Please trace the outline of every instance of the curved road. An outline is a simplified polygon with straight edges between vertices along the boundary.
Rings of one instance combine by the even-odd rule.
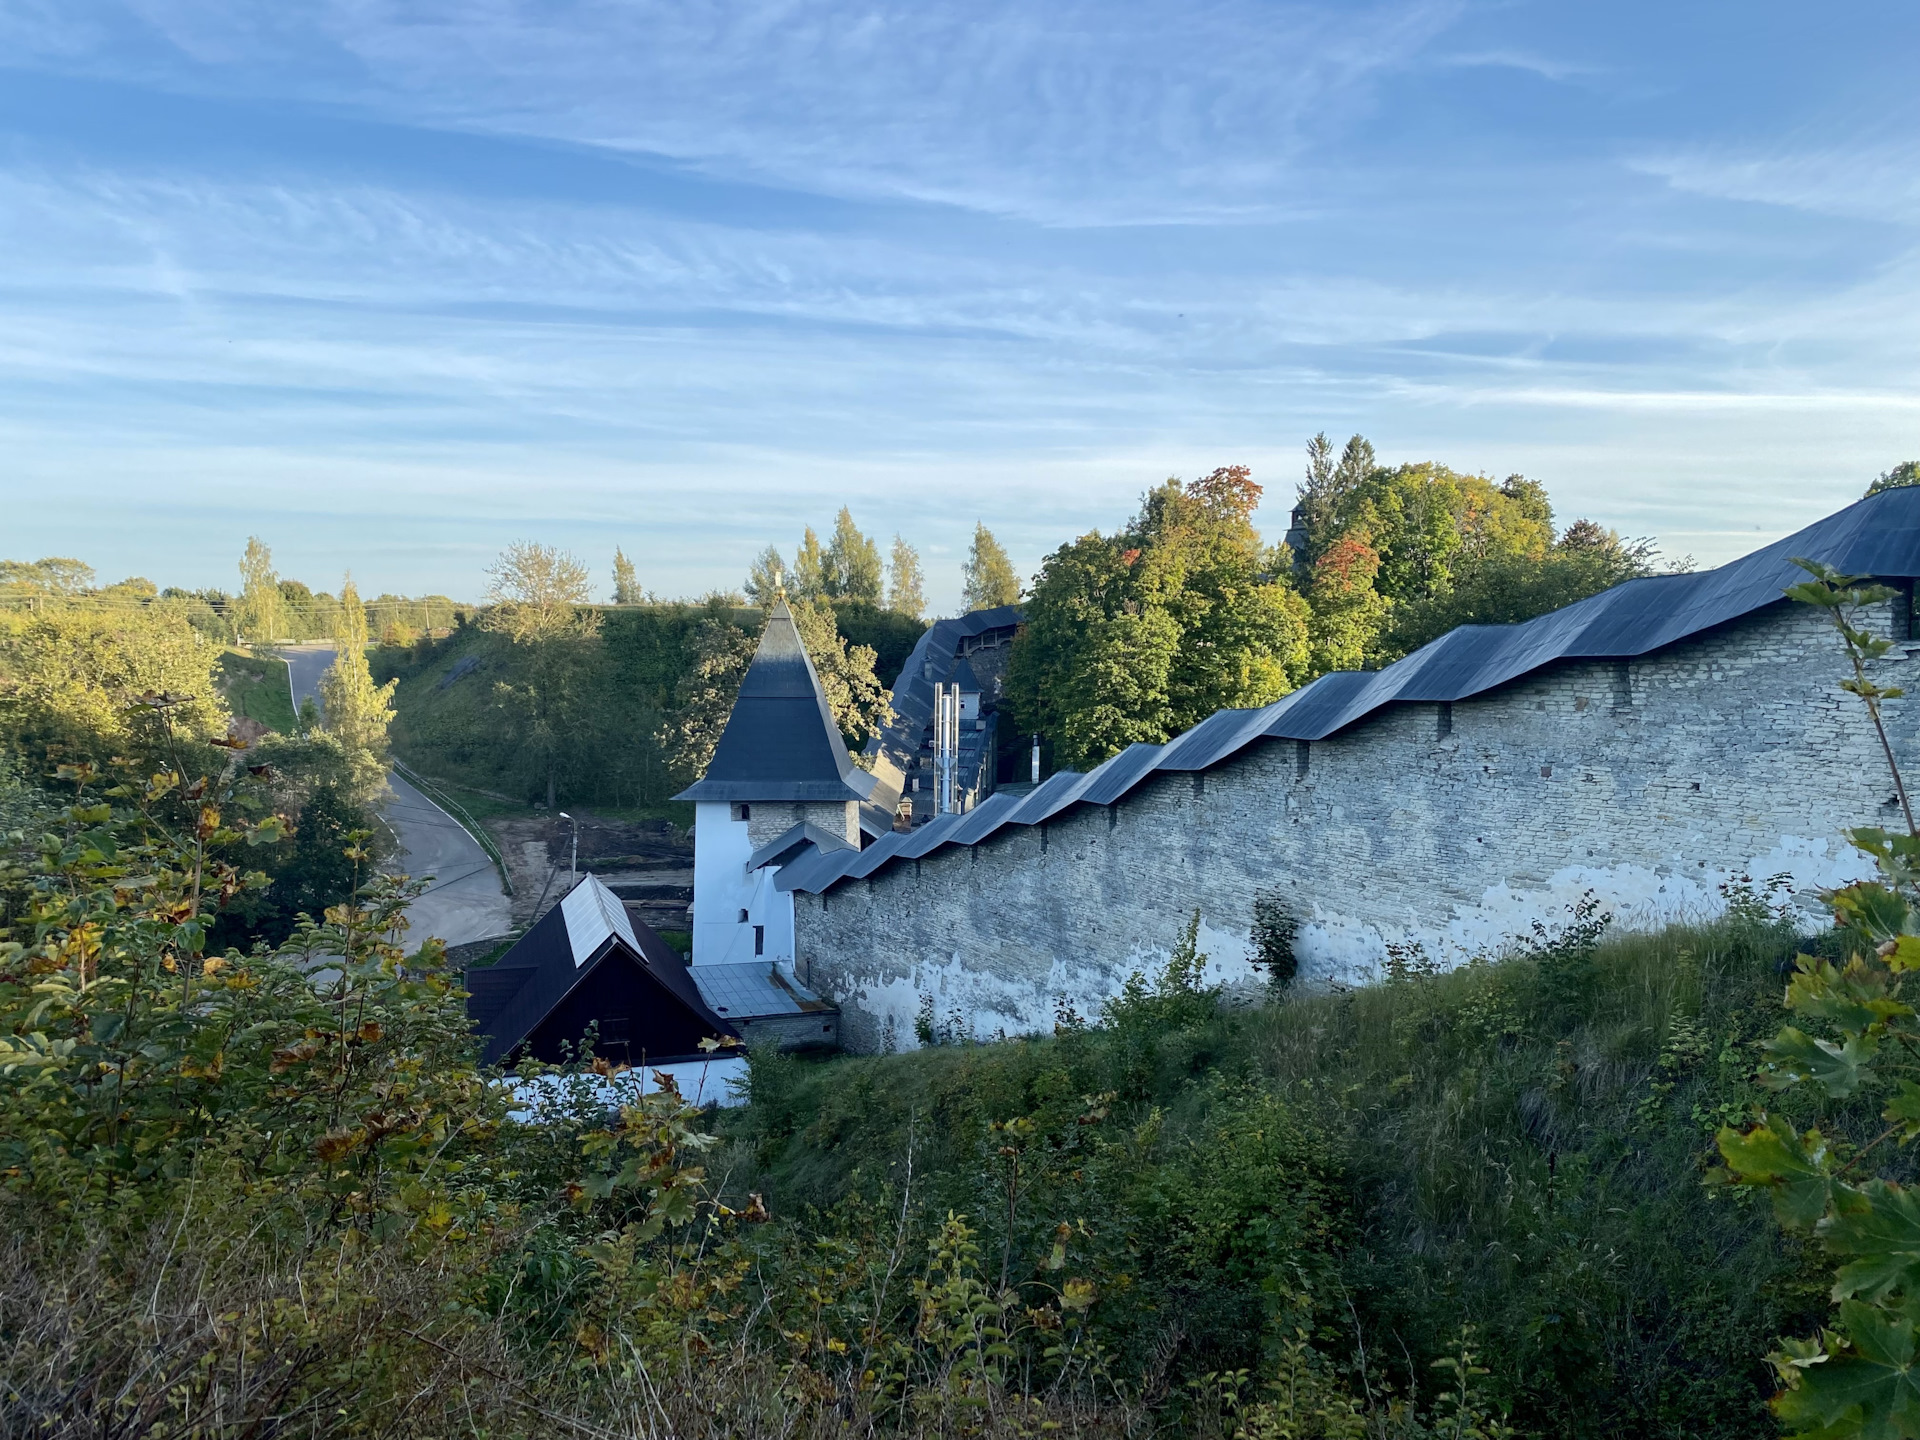
[[[383,817],[402,848],[392,868],[413,877],[433,876],[432,886],[409,907],[410,939],[416,943],[432,935],[452,945],[503,935],[510,930],[510,904],[493,863],[481,846],[459,823],[398,774],[388,774],[392,797],[383,808]],[[288,662],[295,709],[308,697],[319,705],[318,684],[335,657],[334,647],[325,643],[278,646]]]

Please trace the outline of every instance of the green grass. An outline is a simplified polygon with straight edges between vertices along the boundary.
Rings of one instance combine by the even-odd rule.
[[[691,930],[661,930],[656,932],[671,948],[684,956],[691,956]]]
[[[1050,1039],[939,1047],[894,1056],[813,1061],[756,1055],[754,1104],[723,1119],[736,1186],[765,1192],[776,1206],[832,1211],[899,1182],[910,1159],[921,1204],[973,1214],[993,1250],[1002,1199],[999,1123],[1047,1113],[1060,1099],[1112,1093],[1117,1118],[1153,1132],[1157,1154],[1194,1152],[1203,1174],[1250,1140],[1221,1147],[1222,1116],[1260,1095],[1316,1121],[1338,1157],[1337,1262],[1329,1276],[1304,1249],[1297,1276],[1193,1274],[1184,1283],[1225,1313],[1256,1314],[1249,1286],[1311,1288],[1319,1343],[1340,1364],[1367,1354],[1378,1378],[1422,1385],[1462,1322],[1475,1325],[1496,1386],[1525,1430],[1552,1436],[1773,1436],[1765,1355],[1778,1336],[1810,1333],[1826,1315],[1824,1266],[1780,1235],[1762,1198],[1707,1186],[1713,1132],[1757,1102],[1755,1045],[1783,1023],[1781,966],[1794,952],[1793,938],[1768,924],[1731,924],[1612,939],[1585,953],[1550,954],[1242,1009],[1181,1000],[1144,1019]],[[1172,1300],[1127,1343],[1184,1371],[1262,1365],[1276,1338],[1254,1323],[1203,1349],[1193,1319]],[[1027,1198],[1041,1228],[1086,1217],[1066,1187]],[[1876,1101],[1824,1118],[1828,1127],[1869,1134]],[[1115,1213],[1100,1222],[1126,1229],[1142,1217]],[[1299,1177],[1275,1170],[1262,1183],[1282,1188]]]
[[[230,650],[222,655],[219,662],[221,684],[233,714],[255,720],[282,734],[292,733],[297,723],[292,702],[287,662],[276,657],[251,655],[245,652]]]

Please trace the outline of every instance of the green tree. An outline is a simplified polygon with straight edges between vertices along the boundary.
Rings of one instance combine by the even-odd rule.
[[[828,597],[831,568],[827,554],[812,528],[806,527],[802,541],[796,552],[789,591],[791,599],[811,600]]]
[[[364,804],[378,795],[385,786],[389,730],[394,714],[392,701],[398,680],[375,685],[367,660],[368,630],[366,614],[349,573],[343,582],[334,662],[322,678],[319,687],[325,730],[337,739],[348,757],[352,790],[356,800]]]
[[[46,557],[34,562],[0,561],[0,595],[21,595],[39,598],[75,598],[91,593],[96,585],[95,571],[91,567],[76,559],[65,557]]]
[[[1911,460],[1896,465],[1876,478],[1865,493],[1869,496],[1891,489],[1920,485],[1920,460]]]
[[[771,606],[785,591],[790,581],[790,576],[784,561],[776,547],[769,545],[755,559],[745,582],[746,597],[752,605],[763,609]]]
[[[1310,611],[1310,673],[1316,676],[1332,671],[1361,669],[1377,648],[1391,606],[1374,588],[1381,562],[1379,554],[1360,533],[1347,533],[1336,538],[1322,551],[1312,565],[1307,595]]]
[[[689,642],[694,660],[676,685],[673,712],[655,737],[668,755],[672,768],[684,781],[692,782],[703,776],[734,704],[742,679],[755,651],[755,639],[727,620],[707,618],[698,623]]]
[[[1841,1264],[1832,1277],[1833,1321],[1815,1337],[1787,1341],[1770,1357],[1782,1386],[1772,1403],[1778,1418],[1796,1440],[1886,1440],[1920,1434],[1920,1392],[1913,1363],[1920,1350],[1920,1193],[1898,1151],[1920,1141],[1920,1026],[1908,984],[1920,965],[1920,831],[1884,725],[1882,706],[1903,692],[1877,683],[1872,668],[1894,648],[1883,625],[1891,590],[1802,559],[1814,578],[1786,593],[1827,612],[1840,636],[1853,670],[1840,687],[1863,701],[1890,771],[1906,832],[1858,828],[1848,838],[1873,861],[1879,876],[1823,895],[1844,941],[1843,962],[1801,954],[1785,1000],[1797,1020],[1764,1045],[1770,1058],[1760,1079],[1775,1092],[1811,1091],[1824,1103],[1814,1112],[1821,1123],[1800,1128],[1790,1099],[1775,1113],[1759,1108],[1745,1131],[1723,1126],[1716,1139],[1727,1169],[1718,1177],[1768,1191],[1781,1225],[1809,1235]],[[1840,1105],[1869,1097],[1883,1101],[1884,1130],[1863,1144],[1849,1133]]]
[[[133,611],[87,605],[54,605],[32,612],[0,608],[0,741],[32,759],[103,765],[116,754],[157,765],[164,749],[150,721],[155,706],[165,705],[177,743],[193,746],[224,736],[231,721],[215,675],[221,648],[196,630],[179,604],[164,602]]]
[[[1304,566],[1311,566],[1342,529],[1349,499],[1377,468],[1373,445],[1359,434],[1352,435],[1336,460],[1331,442],[1323,431],[1307,443],[1308,461],[1305,479],[1297,492],[1296,507],[1308,538],[1307,553],[1296,558]]]
[[[897,533],[893,540],[890,556],[886,608],[917,620],[922,618],[926,608],[922,567],[918,552]]]
[[[836,517],[835,529],[824,558],[823,581],[827,598],[835,600],[849,600],[878,604],[882,595],[882,563],[876,543],[858,529],[848,508],[843,506]]]
[[[1447,589],[1395,608],[1386,642],[1370,646],[1370,653],[1406,654],[1462,624],[1510,624],[1558,609],[1630,579],[1654,573],[1652,541],[1626,539],[1587,520],[1579,520],[1542,555],[1495,549],[1466,557],[1456,564]]]
[[[876,674],[876,651],[868,645],[850,645],[839,632],[833,608],[822,601],[797,601],[790,605],[796,629],[810,656],[834,720],[856,751],[891,719],[890,694]]]
[[[243,585],[238,623],[240,632],[258,643],[271,643],[280,636],[282,600],[277,576],[274,571],[270,549],[257,537],[250,537],[240,567]]]
[[[1048,735],[1062,764],[1085,768],[1133,743],[1161,743],[1221,708],[1267,704],[1297,685],[1308,664],[1308,607],[1284,580],[1272,576],[1278,557],[1264,546],[1250,519],[1261,492],[1244,467],[1225,467],[1187,485],[1173,480],[1144,496],[1140,513],[1119,535],[1088,534],[1048,556],[1025,606],[1025,623],[1010,660],[1006,692],[1023,728]]]
[[[617,546],[613,564],[613,603],[617,605],[630,605],[643,603],[645,597],[633,564],[624,554],[623,550]]]
[[[570,555],[551,547],[523,541],[508,548],[488,570],[490,606],[481,619],[482,627],[504,638],[509,679],[498,683],[494,693],[513,724],[517,739],[534,759],[544,779],[547,807],[556,807],[561,767],[580,744],[590,689],[590,671],[600,631],[600,616],[590,609],[590,579],[586,568]]]
[[[983,523],[977,523],[968,557],[963,566],[963,610],[967,612],[1019,603],[1021,594],[1020,580],[1005,550]]]

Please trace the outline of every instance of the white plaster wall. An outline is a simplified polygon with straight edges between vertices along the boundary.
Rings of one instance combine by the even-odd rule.
[[[750,937],[746,956],[736,954],[742,931],[750,932],[738,922],[739,911],[750,906],[756,884],[746,867],[753,848],[749,821],[732,820],[732,807],[725,803],[697,803],[694,833],[695,846],[692,957],[693,964],[723,963],[736,958],[751,958]]]
[[[1866,873],[1840,832],[1851,825],[1893,823],[1892,787],[1863,706],[1838,688],[1845,657],[1817,614],[1785,603],[1637,662],[1569,662],[1453,708],[1447,735],[1435,704],[1395,707],[1309,749],[1304,776],[1294,741],[1265,741],[1209,773],[1160,775],[1111,807],[1085,806],[1042,827],[1009,827],[977,847],[948,849],[819,895],[796,896],[796,956],[820,990],[843,1004],[842,1041],[855,1050],[910,1046],[921,995],[932,995],[941,1019],[956,1009],[980,1036],[1049,1028],[1060,995],[1088,1016],[1134,971],[1161,965],[1196,908],[1214,977],[1243,981],[1254,897],[1277,892],[1305,921],[1297,946],[1307,983],[1370,979],[1391,942],[1418,942],[1446,965],[1501,951],[1539,922],[1557,928],[1587,890],[1622,927],[1646,928],[1719,914],[1728,877],[1786,874],[1811,923],[1817,890]],[[1918,751],[1911,702],[1893,701],[1887,713],[1903,758]],[[1882,666],[1891,684],[1917,668],[1899,648]]]
[[[806,820],[839,831],[851,806],[842,805],[750,804],[748,820],[734,820],[731,804],[713,802],[696,804],[692,963],[696,965],[744,962],[760,958],[794,963],[794,908],[791,895],[774,888],[772,868],[747,869],[754,849]],[[762,956],[755,956],[754,926],[764,927]]]

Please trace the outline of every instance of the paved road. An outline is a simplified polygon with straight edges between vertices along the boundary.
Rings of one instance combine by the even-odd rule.
[[[285,644],[276,647],[288,662],[295,713],[305,699],[312,698],[317,708],[320,703],[318,690],[320,679],[332,664],[336,653],[333,645],[325,643]]]
[[[391,868],[414,877],[433,877],[432,886],[409,907],[409,941],[414,944],[432,935],[451,945],[505,934],[511,926],[510,904],[493,863],[475,839],[456,821],[398,774],[388,775],[392,794],[382,814],[402,847]],[[288,661],[296,709],[309,696],[319,705],[318,684],[336,654],[329,644],[279,646]]]

